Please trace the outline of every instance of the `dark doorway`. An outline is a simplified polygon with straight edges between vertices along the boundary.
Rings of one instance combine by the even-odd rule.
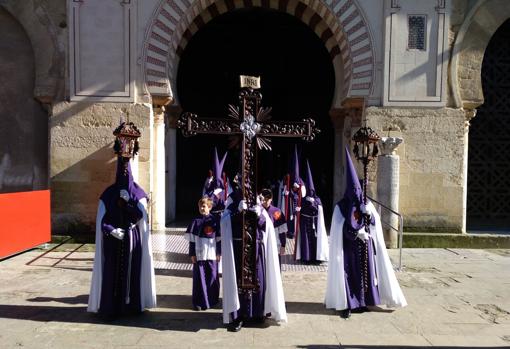
[[[510,232],[510,140],[509,136],[510,132],[510,20],[507,20],[496,32],[490,41],[485,53],[482,65],[482,83],[485,103],[478,109],[476,117],[472,119],[469,134],[468,190],[467,203],[467,230],[503,231]]]
[[[35,58],[30,40],[20,23],[0,5],[0,59],[0,193],[7,193],[47,189],[48,185],[48,118],[40,104],[34,100],[35,64]]]
[[[309,158],[314,176],[315,186],[328,214],[331,210],[332,192],[334,135],[328,112],[331,107],[335,85],[334,69],[329,54],[320,38],[308,27],[295,17],[281,12],[259,8],[236,10],[215,18],[193,36],[181,56],[177,78],[177,94],[183,110],[196,113],[201,117],[227,117],[227,104],[236,104],[239,87],[239,75],[261,76],[263,105],[272,107],[273,120],[300,120],[311,115],[316,120],[321,132],[313,143],[284,139],[273,139],[273,152],[259,151],[258,165],[259,189],[268,185],[268,182],[280,179],[288,170],[288,163],[295,144],[300,148],[302,164],[301,175],[304,179],[305,168],[304,159]],[[185,139],[179,132],[177,142],[177,219],[182,220],[196,213],[196,203],[199,198],[207,172],[211,168],[213,147],[217,146],[221,155],[228,149],[229,153],[225,168],[229,177],[233,178],[240,165],[240,153],[238,149],[229,148],[229,137],[201,135]]]

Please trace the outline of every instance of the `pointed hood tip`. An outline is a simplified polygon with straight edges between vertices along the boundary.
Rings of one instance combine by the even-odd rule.
[[[355,167],[352,161],[348,147],[346,145],[345,149],[346,167],[345,165],[346,170],[345,174],[346,178],[346,185],[344,194],[344,198],[347,198],[353,201],[356,197],[359,200],[361,200],[363,196],[363,192],[360,183]]]
[[[311,169],[309,164],[309,160],[307,159],[306,161],[307,169],[306,186],[309,192],[311,193],[312,189],[314,194],[315,193],[315,189]]]

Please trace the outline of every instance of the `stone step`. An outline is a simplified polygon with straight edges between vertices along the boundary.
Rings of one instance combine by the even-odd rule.
[[[184,235],[182,231],[171,231],[167,229],[152,235],[153,257],[156,270],[157,269],[191,270],[191,264],[188,255],[188,241],[184,239]],[[282,271],[290,272],[293,271],[308,271],[323,272],[327,271],[327,263],[316,265],[306,265],[294,260],[293,252],[294,250],[294,240],[287,239],[286,252],[281,258],[282,264]]]
[[[501,248],[510,248],[510,234],[470,234],[472,233],[465,234],[433,233],[426,233],[411,232],[403,234],[403,248],[460,248],[483,249],[492,248],[496,249]]]

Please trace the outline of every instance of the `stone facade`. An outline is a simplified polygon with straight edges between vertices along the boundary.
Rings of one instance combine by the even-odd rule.
[[[132,0],[28,1],[0,0],[0,5],[12,15],[24,29],[31,43],[34,57],[34,96],[48,113],[49,137],[49,176],[52,193],[53,233],[70,232],[78,227],[90,228],[94,222],[97,200],[102,190],[113,181],[114,159],[111,147],[113,141],[112,132],[123,113],[129,112],[129,118],[142,129],[141,149],[138,161],[138,180],[147,192],[155,193],[157,218],[155,226],[162,227],[167,219],[174,216],[175,184],[175,149],[176,139],[174,126],[165,128],[161,107],[172,102],[175,110],[179,109],[175,83],[180,54],[194,33],[214,17],[239,8],[264,7],[286,12],[301,19],[323,40],[335,68],[336,88],[331,113],[335,130],[335,150],[349,144],[348,139],[360,125],[364,113],[369,125],[380,134],[402,137],[405,141],[397,150],[400,160],[400,206],[407,230],[465,232],[465,225],[468,119],[483,101],[480,75],[483,53],[493,33],[510,15],[510,7],[505,0],[442,0],[412,1],[388,0],[375,2],[371,0],[253,1]],[[410,14],[426,16],[425,51],[408,52],[406,47],[390,39],[392,33],[406,33]],[[343,158],[331,159],[335,164],[334,191],[336,200],[342,193]],[[375,166],[370,173],[372,195],[376,195]],[[384,19],[389,16],[396,20],[390,23]],[[338,158],[343,151],[335,151]]]

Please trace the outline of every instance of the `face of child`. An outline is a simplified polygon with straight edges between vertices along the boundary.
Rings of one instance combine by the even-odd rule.
[[[272,200],[272,198],[267,198],[261,197],[261,203],[264,208],[268,208],[271,204]]]
[[[209,214],[211,210],[211,206],[209,206],[207,202],[203,202],[199,204],[199,210],[200,214],[205,216]]]

